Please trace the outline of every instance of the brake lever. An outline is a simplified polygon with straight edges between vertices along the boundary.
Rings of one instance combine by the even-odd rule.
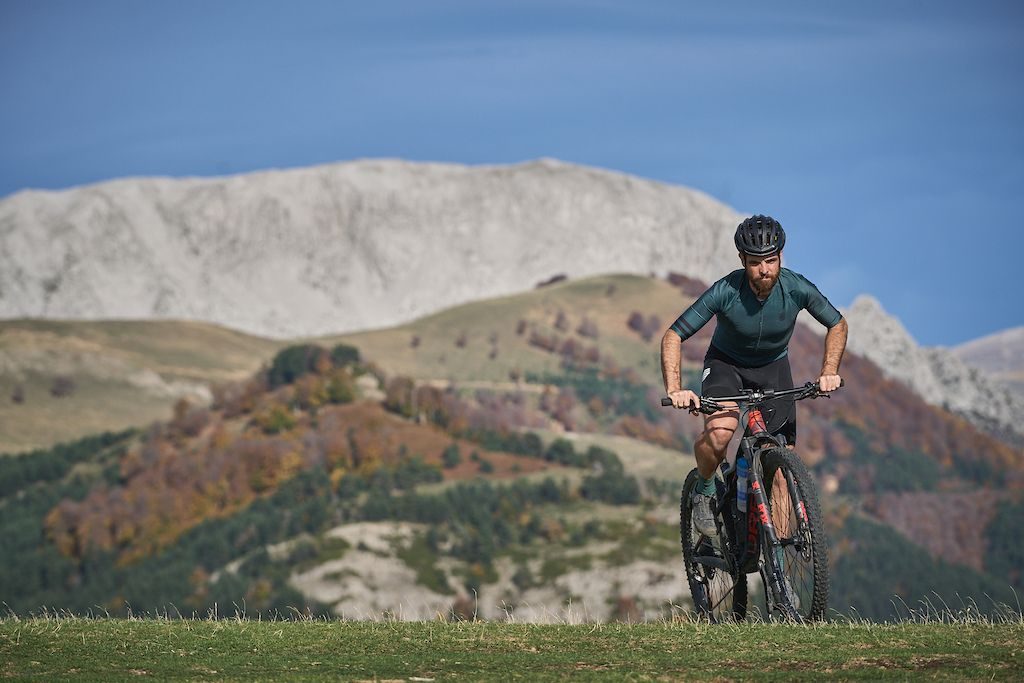
[[[709,399],[701,400],[701,405],[698,411],[707,415],[710,415],[722,409],[718,403]]]

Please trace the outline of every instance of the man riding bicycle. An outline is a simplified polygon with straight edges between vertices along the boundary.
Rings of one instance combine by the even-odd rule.
[[[832,391],[840,387],[839,368],[849,332],[844,318],[807,278],[781,266],[786,234],[779,222],[768,216],[756,215],[743,221],[737,228],[734,239],[742,267],[717,281],[680,315],[662,338],[662,365],[665,390],[675,408],[697,409],[700,405],[699,395],[680,386],[681,343],[700,330],[714,315],[718,323],[705,357],[701,380],[701,393],[706,396],[736,395],[740,389],[788,389],[794,387],[788,357],[788,346],[800,310],[806,310],[827,329],[823,361],[818,382],[821,391]],[[739,422],[735,403],[705,417],[704,430],[693,446],[699,477],[693,500],[693,522],[698,532],[712,537],[717,533],[709,499],[715,495],[714,473],[726,456],[726,450]],[[785,437],[787,445],[794,446],[796,439],[795,405],[790,401],[778,401],[774,411],[768,410],[768,431]]]

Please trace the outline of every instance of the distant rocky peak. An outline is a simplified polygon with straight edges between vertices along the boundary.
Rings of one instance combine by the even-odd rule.
[[[848,346],[850,350],[871,360],[889,377],[905,384],[926,401],[961,415],[981,428],[1018,444],[1024,443],[1024,400],[1006,385],[981,371],[966,364],[950,350],[941,347],[921,348],[898,319],[886,312],[878,300],[868,295],[860,295],[844,313],[850,328]]]
[[[879,357],[898,363],[903,359],[903,355],[919,348],[916,342],[898,318],[887,313],[877,299],[869,295],[859,295],[844,314],[850,326],[849,346],[864,356],[869,349]]]
[[[953,349],[958,356],[970,364],[992,373],[998,372],[1024,377],[1024,326],[1019,326],[961,344]]]

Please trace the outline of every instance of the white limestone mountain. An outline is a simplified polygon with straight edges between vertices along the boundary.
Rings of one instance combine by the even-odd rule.
[[[344,332],[393,325],[467,301],[524,291],[559,273],[572,277],[609,273],[683,272],[710,282],[736,266],[731,234],[740,217],[735,211],[698,191],[612,172],[545,159],[517,165],[480,167],[374,160],[201,179],[123,179],[57,192],[24,191],[0,201],[0,317],[101,318],[184,318],[214,322],[256,334],[281,338]]]
[[[940,347],[919,347],[897,318],[889,315],[874,297],[863,295],[858,297],[844,313],[850,328],[849,349],[873,361],[886,375],[907,385],[927,402],[961,415],[984,430],[1019,445],[1024,445],[1024,399],[1006,385],[979,369],[967,364],[951,350]]]

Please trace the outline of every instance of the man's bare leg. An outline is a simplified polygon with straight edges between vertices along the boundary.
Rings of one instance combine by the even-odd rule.
[[[738,414],[734,406],[727,405],[726,409],[715,413],[705,418],[705,427],[703,432],[698,438],[694,445],[694,451],[698,472],[705,481],[711,479],[721,462],[725,459],[728,446],[731,439],[738,426]]]

